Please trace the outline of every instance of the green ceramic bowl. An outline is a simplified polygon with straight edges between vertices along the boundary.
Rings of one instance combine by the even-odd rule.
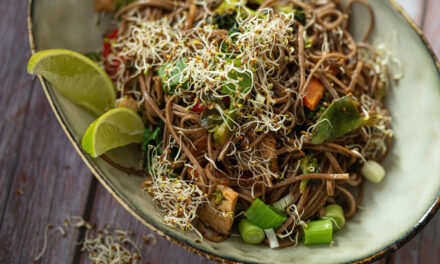
[[[404,78],[395,85],[388,99],[387,105],[393,115],[394,144],[384,164],[388,174],[380,185],[367,184],[362,209],[336,237],[336,244],[334,248],[327,246],[303,246],[274,250],[261,246],[256,247],[242,243],[239,237],[232,237],[223,243],[212,243],[207,241],[196,243],[197,236],[193,233],[176,230],[162,224],[160,214],[149,196],[142,192],[140,186],[142,179],[124,174],[110,166],[101,159],[93,159],[80,148],[80,140],[84,131],[95,118],[92,114],[74,105],[65,99],[46,82],[42,79],[42,85],[56,116],[67,135],[86,164],[99,180],[127,210],[143,223],[168,239],[190,250],[212,259],[229,262],[288,263],[318,263],[369,262],[389,254],[411,238],[429,221],[439,205],[440,179],[440,151],[436,147],[440,146],[440,84],[439,65],[420,31],[402,10],[394,3],[388,0],[370,0],[376,15],[376,25],[372,37],[372,42],[377,43],[386,39],[395,30],[398,40],[392,48],[393,53],[404,65]],[[91,0],[31,0],[29,12],[29,31],[32,52],[53,48],[66,48],[81,52],[88,52],[98,49],[102,44],[102,36],[110,19],[104,16],[98,25],[98,18]],[[362,35],[368,20],[367,14],[358,9],[354,14],[353,35],[358,36]],[[112,157],[122,162],[138,159],[136,149],[128,147],[111,152]]]

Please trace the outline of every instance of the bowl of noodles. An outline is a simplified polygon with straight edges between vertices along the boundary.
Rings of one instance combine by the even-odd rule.
[[[97,115],[73,102],[43,78],[43,88],[62,127],[84,161],[98,179],[131,214],[161,235],[187,249],[214,260],[235,263],[290,263],[295,261],[310,263],[370,262],[393,252],[417,233],[431,218],[439,204],[440,182],[437,178],[440,167],[440,152],[433,147],[440,144],[440,79],[438,63],[420,31],[401,9],[392,1],[340,0],[304,1],[296,0],[240,1],[236,0],[160,1],[68,1],[30,0],[29,18],[30,43],[33,53],[50,49],[68,49],[89,56],[112,80],[116,97],[110,108],[125,108],[138,116],[146,130],[136,143],[111,149],[100,155],[93,155],[80,144],[84,134]]]

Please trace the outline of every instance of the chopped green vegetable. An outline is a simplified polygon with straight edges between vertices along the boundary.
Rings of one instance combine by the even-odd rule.
[[[238,9],[243,12],[243,11],[248,14],[255,14],[255,11],[252,10],[246,6],[246,1],[244,0],[230,0],[226,1],[222,1],[220,5],[215,9],[215,13],[221,14],[233,12],[238,10]],[[240,10],[239,8],[240,6]]]
[[[279,10],[285,13],[294,13],[294,19],[303,25],[307,24],[306,23],[306,14],[304,10],[300,7],[295,7],[295,5],[293,4],[283,5],[275,4],[275,7]]]
[[[323,220],[319,220],[311,221],[303,227],[303,237],[302,237],[304,245],[323,244],[328,244],[332,242],[332,238],[333,226],[332,221],[327,219],[321,219]]]
[[[265,236],[263,229],[262,229],[247,219],[242,219],[239,224],[238,227],[239,231],[244,242],[248,244],[259,244],[264,240]]]
[[[231,99],[231,101],[228,114],[226,116],[226,120],[221,123],[221,124],[216,126],[213,130],[210,130],[214,133],[213,137],[216,143],[220,145],[223,145],[229,137],[232,131],[231,129],[234,125],[233,121],[236,119],[237,115],[237,110],[234,105],[234,100]]]
[[[360,127],[370,123],[371,121],[361,116],[358,110],[358,103],[351,96],[347,95],[347,96],[334,100],[318,120],[316,125],[313,130],[311,144],[320,144],[324,142],[333,140]]]
[[[214,108],[215,109],[205,108],[200,115],[200,121],[202,126],[208,130],[211,130],[215,128],[223,122],[223,120],[218,110]]]
[[[306,174],[315,173],[319,172],[318,162],[316,157],[311,153],[307,155],[300,159],[300,168],[302,172],[302,174]],[[300,182],[300,193],[303,193],[309,181],[309,179],[305,179]]]
[[[307,109],[306,114],[306,118],[310,121],[314,121],[318,120],[320,116],[324,113],[326,109],[325,107],[321,105],[322,106],[317,105],[319,106],[314,109],[316,110],[311,111]]]
[[[237,96],[237,92],[239,92],[238,96],[242,99],[247,95],[248,95],[251,90],[253,86],[252,75],[252,73],[248,71],[242,72],[238,72],[234,70],[228,73],[228,77],[234,80],[238,80],[238,84],[234,83],[229,83],[224,85],[222,88],[221,92],[225,94],[227,94],[233,97]],[[235,61],[230,62],[236,64],[233,66],[240,67],[242,63],[238,60],[233,60]]]
[[[219,29],[223,29],[228,30],[228,31],[237,27],[237,23],[236,18],[237,14],[238,13],[235,11],[230,12],[221,14],[217,13],[213,16],[212,24],[217,26]]]
[[[143,141],[141,145],[141,149],[144,153],[144,157],[143,164],[146,171],[151,172],[152,161],[153,157],[153,153],[149,147],[147,146],[149,145],[153,145],[158,146],[162,141],[164,124],[161,120],[160,125],[156,127],[154,131],[149,130],[151,129],[146,128],[144,132],[144,137]],[[160,147],[157,151],[161,152]],[[150,144],[152,142],[155,144]]]
[[[319,168],[318,167],[318,163],[317,158],[313,155],[315,154],[311,153],[307,155],[300,159],[300,168],[303,174],[307,174],[314,173],[318,172]]]
[[[141,149],[146,152],[148,144],[152,141],[157,145],[162,142],[162,131],[163,125],[160,126],[157,126],[154,131],[150,131],[150,129],[146,128],[144,132],[144,137],[143,141],[141,145]]]
[[[242,72],[238,72],[233,70],[228,73],[228,77],[234,80],[238,80],[238,83],[231,83],[225,84],[222,88],[221,92],[230,96],[231,101],[229,109],[230,111],[225,121],[213,129],[214,134],[213,136],[216,143],[220,145],[223,145],[229,137],[231,133],[230,129],[233,125],[233,120],[237,119],[236,118],[237,112],[237,107],[242,101],[250,92],[253,86],[252,73],[248,71]],[[241,67],[241,61],[237,60],[228,60],[228,63],[232,64],[236,67]]]
[[[306,188],[308,183],[310,180],[311,179],[303,179],[302,181],[301,179],[300,186],[300,193],[303,193]]]
[[[186,89],[188,87],[188,83],[186,81],[181,83],[182,73],[186,68],[185,59],[187,58],[182,58],[173,63],[168,63],[164,65],[158,69],[158,75],[162,77],[162,81],[163,89],[165,93],[173,93],[180,84],[182,89]]]
[[[297,9],[294,9],[294,19],[296,20],[303,25],[307,24],[306,23],[306,15],[304,10],[299,8],[295,8]]]
[[[215,203],[215,205],[219,206],[225,199],[226,201],[226,197],[223,194],[219,189],[217,189],[213,192],[213,196]]]
[[[227,123],[225,122],[223,122],[214,129],[214,132],[213,137],[216,143],[220,145],[223,145],[229,137],[231,133]]]
[[[247,0],[247,4],[254,4],[261,5],[266,1],[262,0],[249,0],[248,2]]]
[[[266,204],[257,198],[245,212],[245,216],[253,223],[259,226],[260,228],[265,229],[273,228],[276,229],[282,225],[287,219],[287,217],[281,213],[274,207]]]
[[[362,175],[369,181],[373,183],[378,183],[382,181],[385,175],[385,170],[382,166],[382,165],[373,160],[369,160],[362,166],[361,171]]]
[[[343,210],[341,206],[337,204],[330,204],[324,208],[325,212],[323,219],[327,219],[332,220],[333,228],[333,230],[338,231],[345,225],[345,219]]]
[[[289,194],[283,197],[277,201],[273,203],[273,207],[274,207],[278,210],[282,211],[283,210],[293,202],[293,198],[294,198],[292,193],[290,192]]]
[[[274,229],[272,228],[268,229],[264,229],[264,233],[265,233],[267,238],[269,242],[269,245],[271,249],[277,248],[279,247],[279,243],[278,238],[276,234]]]
[[[101,52],[88,52],[90,53],[85,53],[84,55],[89,58],[95,62],[99,62],[102,61],[102,56]]]

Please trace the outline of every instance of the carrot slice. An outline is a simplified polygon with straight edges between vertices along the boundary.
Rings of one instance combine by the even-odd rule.
[[[321,81],[315,78],[313,78],[310,82],[307,92],[304,98],[303,97],[303,102],[306,107],[311,110],[314,110],[321,99],[325,91],[325,88]]]

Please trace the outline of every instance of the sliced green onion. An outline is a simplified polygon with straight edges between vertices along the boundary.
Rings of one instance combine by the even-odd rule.
[[[245,212],[245,216],[253,223],[259,226],[260,228],[265,229],[273,228],[276,229],[282,225],[287,219],[287,217],[281,213],[274,207],[266,204],[257,198]]]
[[[265,233],[268,240],[269,240],[269,244],[270,248],[278,248],[279,246],[278,238],[277,237],[273,228],[269,228],[271,229],[265,229],[264,232]]]
[[[367,160],[361,170],[361,172],[364,177],[369,181],[373,183],[378,183],[382,181],[385,175],[385,171],[383,167],[378,163],[377,162],[372,160]]]
[[[303,179],[302,181],[301,179],[300,186],[300,193],[303,193],[306,188],[308,183],[310,179]]]
[[[319,172],[319,168],[317,159],[312,152],[302,158],[299,162],[302,173],[305,174],[315,173]],[[310,179],[305,179],[300,182],[300,193],[303,193],[306,188],[308,183]]]
[[[264,240],[265,236],[264,230],[254,224],[247,219],[242,219],[239,224],[238,227],[239,231],[244,242],[248,244],[259,244]]]
[[[273,208],[274,206],[277,210],[282,211],[293,202],[293,198],[294,198],[292,193],[289,193],[289,194],[283,197],[277,201],[273,203]]]
[[[332,221],[327,219],[321,219],[323,220],[318,220],[312,221],[307,224],[303,227],[303,242],[305,245],[322,244],[329,244],[332,242],[332,238],[333,226]]]
[[[345,225],[345,219],[343,210],[341,206],[337,204],[330,204],[324,208],[325,210],[325,216],[321,218],[324,219],[328,219],[332,221],[333,225],[333,230],[338,231]]]

